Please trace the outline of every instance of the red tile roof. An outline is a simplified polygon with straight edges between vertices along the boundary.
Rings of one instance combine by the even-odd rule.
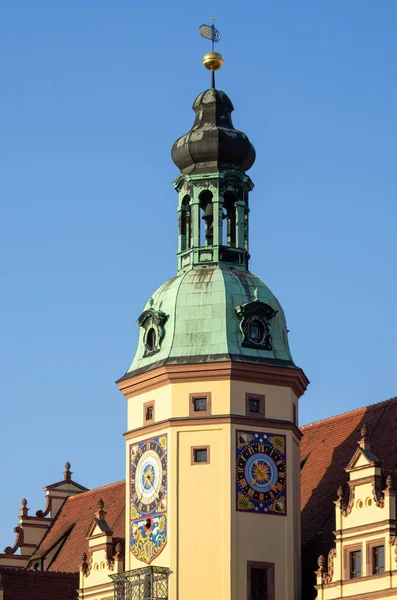
[[[3,592],[3,596],[4,600],[52,600],[76,600],[78,597],[77,591],[79,584],[79,575],[76,573],[51,573],[36,571],[3,567],[0,567],[0,588]]]
[[[87,532],[95,516],[99,499],[103,500],[106,513],[105,519],[117,540],[125,538],[125,482],[122,481],[98,488],[67,498],[35,552],[30,563],[32,566],[38,558],[42,558],[63,539],[63,544],[50,565],[47,571],[62,571],[77,572],[80,566],[82,554],[88,551],[88,543],[86,539]]]
[[[389,400],[355,410],[301,427],[303,434],[301,442],[301,501],[302,541],[304,560],[307,564],[308,576],[316,569],[316,560],[320,554],[326,554],[334,545],[334,537],[332,532],[335,528],[335,507],[333,502],[337,497],[337,489],[340,484],[344,487],[346,497],[348,497],[347,481],[349,476],[344,470],[356,450],[361,428],[364,423],[368,426],[369,438],[371,449],[379,459],[384,475],[391,473],[393,480],[397,482],[397,397]]]

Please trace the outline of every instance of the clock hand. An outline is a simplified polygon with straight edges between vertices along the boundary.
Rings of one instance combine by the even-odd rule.
[[[252,478],[250,485],[254,485],[257,481],[257,476],[256,476]],[[258,461],[257,460],[254,464],[254,468],[255,467],[258,465]]]

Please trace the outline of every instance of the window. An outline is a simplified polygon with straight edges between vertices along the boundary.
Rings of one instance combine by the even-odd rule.
[[[258,568],[252,568],[251,573],[251,600],[264,600],[268,598],[267,574],[266,570]]]
[[[154,423],[155,418],[154,409],[154,401],[151,401],[143,404],[143,420],[144,424],[149,424]]]
[[[203,393],[189,394],[189,416],[197,418],[211,415],[211,392],[205,392]]]
[[[274,592],[274,563],[269,563],[247,562],[247,600],[274,600],[275,595]]]
[[[252,394],[246,393],[246,415],[255,418],[265,418],[265,396],[258,394]]]
[[[378,539],[374,539],[367,542],[366,551],[367,562],[366,567],[366,575],[374,575],[383,574],[385,571],[385,541],[383,537]]]
[[[154,328],[151,328],[148,332],[147,334],[146,343],[149,350],[152,350],[156,348],[157,339],[156,332]]]
[[[372,574],[384,573],[385,565],[385,552],[384,545],[379,545],[381,546],[376,546],[372,548]]]
[[[249,408],[250,412],[255,413],[259,413],[260,411],[260,399],[254,398],[250,398],[249,401]]]
[[[352,579],[356,578],[360,578],[362,574],[361,557],[361,550],[356,550],[351,552],[350,553],[350,578]]]
[[[200,464],[210,464],[210,446],[202,446],[200,447],[191,447],[191,465]]]
[[[262,341],[264,334],[264,328],[262,322],[258,320],[253,320],[249,325],[249,337],[252,342],[256,344],[260,344]]]
[[[194,411],[196,412],[203,411],[207,411],[207,398],[205,397],[201,398],[195,398],[193,399],[194,407]]]

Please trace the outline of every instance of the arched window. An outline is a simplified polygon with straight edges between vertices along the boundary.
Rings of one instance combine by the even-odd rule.
[[[180,225],[181,247],[181,251],[191,248],[191,227],[190,198],[187,194],[182,201],[180,213]]]
[[[153,350],[156,348],[157,342],[157,336],[156,331],[152,326],[147,333],[146,340],[146,344],[149,350]]]
[[[202,213],[201,217],[205,224],[205,230],[204,232],[200,225],[200,246],[209,246],[213,244],[213,205],[212,201],[213,195],[209,190],[205,190],[199,195],[201,213]]]
[[[236,247],[236,210],[235,206],[236,198],[234,193],[230,192],[226,192],[224,196],[224,208],[226,212],[226,242],[228,246],[232,247]]]

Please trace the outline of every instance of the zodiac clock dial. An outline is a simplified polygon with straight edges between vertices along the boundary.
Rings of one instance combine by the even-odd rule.
[[[165,493],[167,477],[166,452],[159,442],[152,439],[141,445],[137,450],[131,465],[131,480],[133,491],[132,496],[132,500],[137,510],[141,513],[150,514],[159,506]]]
[[[163,434],[131,445],[130,450],[130,549],[133,555],[139,560],[149,564],[161,553],[167,542],[167,505],[168,501],[167,474],[167,454],[168,446],[167,435]]]
[[[268,434],[263,432],[237,431],[236,450],[236,476],[237,510],[248,512],[254,512],[268,514],[286,514],[286,472],[285,435]]]

